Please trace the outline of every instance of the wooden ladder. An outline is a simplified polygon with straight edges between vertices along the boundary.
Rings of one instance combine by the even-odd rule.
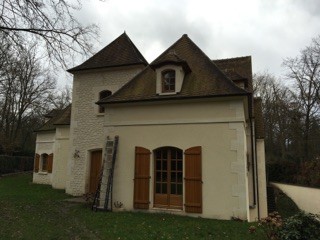
[[[113,140],[108,136],[106,141],[104,157],[103,163],[99,175],[99,181],[97,189],[93,201],[92,210],[97,211],[97,210],[108,211],[112,211],[112,198],[113,180],[114,170],[117,153],[119,137],[115,136]]]

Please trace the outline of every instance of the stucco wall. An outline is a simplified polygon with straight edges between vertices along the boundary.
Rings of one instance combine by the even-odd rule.
[[[258,186],[259,208],[260,218],[264,218],[268,216],[267,202],[266,181],[266,176],[265,155],[265,148],[264,139],[257,139],[257,146],[256,144],[257,151],[258,181]]]
[[[304,187],[296,186],[271,182],[272,185],[278,188],[294,201],[299,208],[300,209],[307,212],[316,214],[320,214],[320,189]]]
[[[51,132],[39,132],[37,133],[36,144],[36,148],[35,153],[40,155],[44,153],[49,154],[53,153],[54,151],[55,132],[53,131],[49,131]],[[42,172],[40,167],[38,173],[33,172],[33,181],[34,183],[45,184],[51,184],[52,182],[52,173]],[[40,159],[39,164],[41,160],[42,159]]]
[[[67,165],[69,154],[69,149],[70,145],[69,143],[70,127],[68,126],[59,126],[56,130],[55,142],[54,149],[53,168],[52,177],[52,186],[53,188],[64,189],[66,185],[67,173]]]
[[[73,88],[73,98],[71,118],[70,139],[70,150],[68,166],[68,177],[66,187],[66,192],[73,195],[80,195],[85,193],[88,190],[90,163],[89,165],[90,150],[103,148],[104,142],[106,137],[103,133],[103,114],[98,114],[98,106],[94,103],[98,101],[99,92],[103,90],[109,90],[113,93],[116,91],[140,71],[144,67],[140,66],[133,66],[135,67],[118,68],[90,71],[77,73],[74,75]],[[77,151],[79,157],[74,158],[75,151]]]
[[[137,106],[125,106],[111,107],[107,110],[105,135],[119,135],[119,149],[114,178],[114,201],[121,201],[127,210],[131,210],[133,206],[134,150],[135,146],[141,146],[151,150],[164,146],[174,146],[183,150],[195,146],[202,146],[203,204],[203,212],[200,216],[209,218],[226,219],[233,217],[239,217],[243,219],[248,219],[248,181],[246,173],[246,145],[245,122],[243,103],[241,99],[224,99],[227,101],[214,101],[206,100],[198,102],[191,102],[182,104],[178,102],[151,104],[144,104]],[[151,209],[153,206],[153,154],[150,169],[151,176],[150,189]]]

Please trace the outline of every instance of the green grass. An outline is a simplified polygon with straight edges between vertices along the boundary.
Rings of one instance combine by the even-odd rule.
[[[92,212],[89,206],[85,204],[76,204],[63,201],[62,199],[71,198],[63,192],[65,191],[53,190],[50,186],[31,184],[32,178],[31,174],[23,174],[21,175],[11,176],[0,178],[0,239],[116,239],[242,239],[264,239],[261,231],[259,228],[256,233],[250,234],[247,229],[253,224],[242,222],[215,220],[177,216],[169,214],[153,214],[133,212],[121,212],[117,213],[107,212]]]

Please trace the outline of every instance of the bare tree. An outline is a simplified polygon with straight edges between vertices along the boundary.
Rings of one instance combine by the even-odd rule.
[[[48,96],[48,105],[49,103],[48,109],[62,109],[66,108],[69,104],[71,104],[72,95],[72,91],[71,86],[67,85],[63,88],[57,89],[51,92]]]
[[[310,141],[309,137],[312,126],[313,120],[319,113],[319,102],[320,80],[320,50],[319,45],[320,37],[313,40],[312,44],[301,51],[299,56],[294,58],[288,58],[284,60],[283,64],[287,71],[287,76],[289,79],[293,79],[297,90],[298,100],[301,107],[304,119],[303,130],[304,128],[304,146],[305,158],[309,160],[309,147]]]
[[[45,51],[45,56],[52,63],[58,63],[66,67],[69,57],[73,57],[78,54],[87,54],[91,52],[92,43],[97,39],[98,29],[96,25],[83,26],[74,18],[73,11],[81,9],[81,5],[80,0],[70,1],[72,0],[2,0],[0,4],[0,31],[7,42],[16,47],[19,48],[28,41],[40,43]]]
[[[266,148],[268,160],[273,159],[286,159],[290,153],[290,147],[295,141],[292,137],[291,132],[295,130],[291,128],[293,111],[294,93],[288,88],[280,84],[280,82],[274,76],[267,72],[263,73],[254,74],[253,78],[254,80],[254,89],[255,95],[259,95],[262,99],[266,138]]]
[[[1,56],[7,58],[8,60],[0,70],[1,81],[0,82],[0,135],[1,137],[0,142],[7,152],[10,152],[18,146],[21,140],[23,128],[22,127],[23,123],[29,118],[34,115],[36,109],[41,108],[47,100],[47,97],[55,87],[55,81],[49,74],[48,70],[42,68],[36,56],[35,47],[23,50],[18,53],[7,49],[6,54]]]

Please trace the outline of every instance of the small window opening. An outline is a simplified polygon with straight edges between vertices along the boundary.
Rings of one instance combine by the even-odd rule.
[[[162,92],[174,92],[175,90],[175,71],[173,70],[167,70],[162,73]]]
[[[109,96],[113,93],[112,92],[108,90],[104,90],[100,92],[99,95],[99,100],[100,100]],[[99,108],[99,113],[104,113],[105,111],[105,107],[104,107],[100,105]]]
[[[41,170],[43,171],[47,171],[48,169],[48,154],[42,154],[41,157]]]

